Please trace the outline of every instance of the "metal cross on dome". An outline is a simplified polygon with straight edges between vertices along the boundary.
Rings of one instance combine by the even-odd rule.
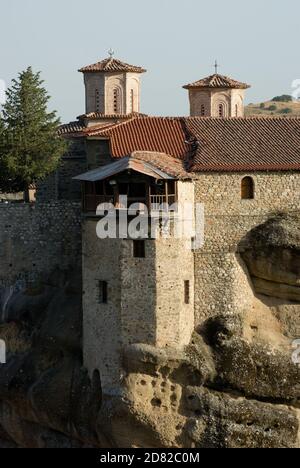
[[[111,47],[108,52],[108,53],[111,59],[112,57],[113,59],[113,57],[115,53],[115,52]]]
[[[215,65],[214,63],[215,70],[215,74],[218,74],[218,71],[219,65],[216,59],[215,61]]]

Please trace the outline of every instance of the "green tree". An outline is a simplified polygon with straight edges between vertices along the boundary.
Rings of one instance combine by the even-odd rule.
[[[293,99],[291,95],[280,95],[282,96],[277,96],[272,99],[273,102],[292,102]]]
[[[39,73],[34,73],[30,67],[20,74],[17,80],[13,80],[12,87],[8,89],[6,102],[3,107],[3,115],[0,126],[0,164],[1,168],[0,185],[0,190],[26,191],[30,185],[42,180],[57,168],[66,149],[66,142],[57,136],[57,129],[60,123],[55,112],[48,112],[47,107],[50,98],[45,89]]]
[[[285,109],[281,109],[280,112],[282,114],[290,114],[292,113],[292,109],[290,108],[283,108]]]

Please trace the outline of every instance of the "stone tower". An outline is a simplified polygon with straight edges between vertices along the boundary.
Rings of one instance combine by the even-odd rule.
[[[183,88],[189,90],[190,108],[190,115],[194,116],[227,118],[228,117],[244,117],[244,102],[245,90],[251,87],[245,83],[239,82],[217,73],[208,77],[184,86]]]
[[[183,228],[188,223],[194,224],[194,186],[191,180],[178,180],[157,169],[145,155],[136,154],[132,156],[88,172],[77,177],[83,184],[85,218],[83,225],[83,335],[84,363],[91,377],[95,371],[100,372],[103,394],[113,394],[118,391],[123,373],[123,362],[124,350],[133,345],[146,345],[160,349],[169,348],[181,349],[189,343],[194,329],[194,259],[191,241],[192,232],[188,229],[182,229],[182,235],[178,236],[174,227],[176,219]],[[113,186],[114,195],[107,197],[96,195],[94,207],[101,201],[110,200],[115,206],[116,212],[110,215],[115,227],[110,234],[100,235],[100,226],[108,222],[103,212],[93,211],[88,188],[94,183],[98,193],[102,183],[106,193]],[[135,210],[143,210],[138,219],[144,226],[137,239],[129,226],[137,221],[119,196],[125,190],[134,197]],[[165,213],[164,222],[169,218],[170,224],[169,236],[165,233],[161,226],[161,213],[157,205],[163,203],[173,204],[177,202],[179,207],[187,203],[192,209],[182,212]],[[163,161],[171,157],[161,154],[157,155]],[[129,197],[127,207],[131,206],[133,200]],[[144,213],[142,206],[146,205],[149,209]],[[156,228],[152,229],[154,219]]]
[[[111,52],[110,57],[100,62],[82,68],[78,71],[84,74],[86,105],[86,114],[95,113],[106,115],[125,115],[140,111],[140,75],[147,71],[142,68],[124,63],[114,58]]]

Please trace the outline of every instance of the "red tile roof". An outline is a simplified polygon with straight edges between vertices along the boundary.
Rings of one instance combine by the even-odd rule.
[[[170,178],[183,179],[191,179],[194,175],[185,170],[183,161],[172,157],[163,153],[141,152],[135,152],[126,157],[120,158],[104,166],[102,166],[77,176],[73,179],[84,181],[90,181],[92,182],[102,180],[130,169],[143,173],[152,177],[166,179]]]
[[[173,177],[181,179],[189,179],[195,175],[186,171],[184,161],[179,159],[163,153],[151,152],[146,152],[136,151],[131,154],[132,158],[144,161],[154,166],[163,172]]]
[[[93,137],[109,139],[112,157],[117,158],[127,156],[135,152],[165,153],[179,159],[189,161],[189,170],[194,172],[207,171],[235,171],[300,170],[300,118],[256,117],[219,119],[221,118],[200,118],[136,117],[118,123],[114,122],[85,127],[76,121],[60,127],[59,133],[64,136],[75,137]]]
[[[121,61],[117,59],[111,57],[104,60],[91,65],[86,66],[78,70],[83,73],[90,72],[126,72],[143,73],[147,71],[140,67],[128,64]]]
[[[215,74],[210,76],[190,84],[183,86],[184,89],[203,88],[221,88],[242,89],[246,89],[250,87],[250,85],[234,80],[229,77],[217,74]]]
[[[177,118],[157,117],[137,117],[113,126],[107,129],[101,129],[94,131],[92,126],[88,131],[93,131],[93,136],[106,137],[110,139],[111,153],[113,157],[119,157],[126,156],[135,151],[145,151],[165,153],[178,158],[184,158],[187,151],[187,145],[185,142],[186,138],[182,119]]]
[[[84,131],[85,127],[84,125],[77,121],[76,121],[66,124],[60,125],[58,129],[58,135],[60,135],[71,136],[76,134],[81,133]]]
[[[194,156],[191,161],[190,170],[195,171],[235,171],[300,170],[300,119],[294,118],[282,118],[251,117],[247,118],[232,118],[228,119],[210,118],[186,118],[185,123],[189,132],[193,135],[195,148]]]

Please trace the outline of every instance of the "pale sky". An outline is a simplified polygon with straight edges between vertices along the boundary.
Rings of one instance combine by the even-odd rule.
[[[247,102],[259,102],[280,94],[292,94],[291,82],[300,78],[299,48],[300,44],[300,0],[215,0],[211,2],[196,0],[0,0],[0,15],[1,20],[0,79],[8,84],[16,74],[31,65],[35,71],[41,71],[48,90],[52,97],[51,108],[55,108],[63,121],[73,120],[84,111],[84,90],[82,76],[76,69],[106,57],[108,49],[112,47],[117,52],[115,57],[132,64],[145,67],[148,71],[142,78],[142,112],[154,115],[188,115],[188,94],[181,86],[213,73],[213,62],[218,58],[221,73],[253,85],[247,96]]]

